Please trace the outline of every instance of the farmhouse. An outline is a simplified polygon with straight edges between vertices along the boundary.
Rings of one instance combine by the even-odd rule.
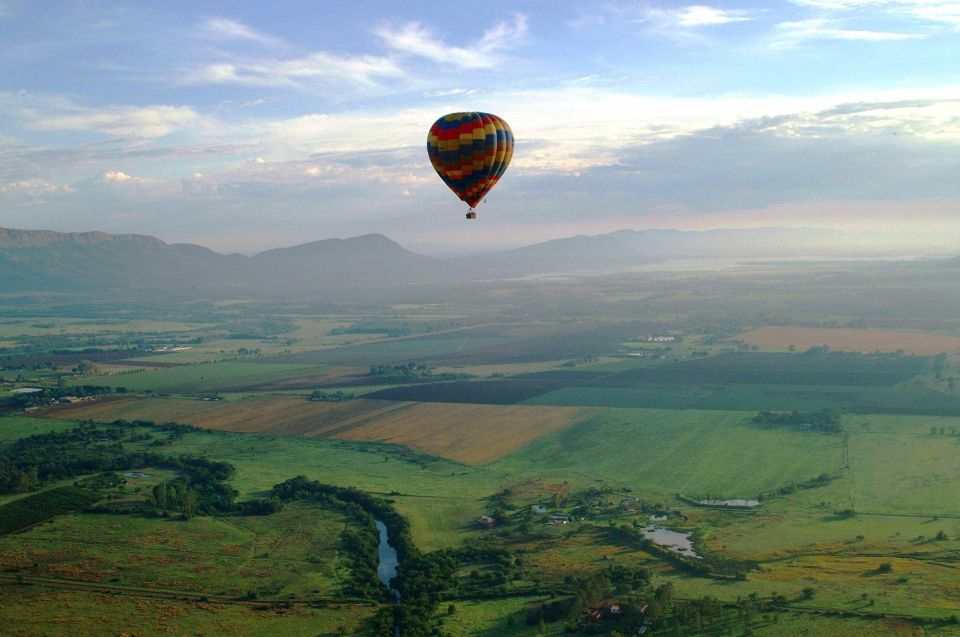
[[[547,506],[539,504],[531,506],[532,513],[541,514],[547,513]]]
[[[622,614],[622,609],[620,603],[615,600],[604,600],[591,607],[587,613],[587,617],[594,621],[600,621],[604,619],[614,618]],[[641,614],[646,611],[647,605],[644,603],[640,609]]]
[[[552,514],[548,519],[546,523],[550,525],[558,525],[567,524],[571,522],[570,516],[561,514]]]
[[[495,520],[491,517],[487,515],[481,515],[477,520],[477,524],[483,528],[487,529],[492,528],[495,524]]]

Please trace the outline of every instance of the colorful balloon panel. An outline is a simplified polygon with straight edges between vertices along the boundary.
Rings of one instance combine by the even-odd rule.
[[[504,173],[513,155],[514,138],[511,130],[505,121],[495,115],[476,112],[446,114],[435,122],[428,133],[427,148],[430,161],[440,177],[455,194],[472,208],[490,191]]]

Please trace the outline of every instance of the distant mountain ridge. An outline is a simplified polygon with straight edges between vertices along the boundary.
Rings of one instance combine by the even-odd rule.
[[[805,255],[844,238],[843,233],[826,230],[770,228],[751,230],[682,231],[676,230],[623,230],[601,235],[568,237],[501,252],[443,259],[416,254],[380,233],[342,239],[327,239],[265,251],[252,256],[219,253],[202,246],[191,244],[170,244],[151,236],[131,234],[116,235],[100,232],[64,233],[45,230],[0,229],[0,291],[23,291],[217,288],[274,291],[278,289],[305,290],[452,282],[637,265],[674,258],[775,257]]]

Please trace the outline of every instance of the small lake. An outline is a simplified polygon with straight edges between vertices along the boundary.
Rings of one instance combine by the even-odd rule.
[[[398,591],[390,586],[390,582],[395,578],[398,564],[398,559],[396,549],[389,544],[388,532],[385,524],[378,520],[374,520],[379,536],[377,576],[380,580],[390,591],[398,602],[400,596]]]
[[[691,533],[684,533],[657,526],[649,526],[642,529],[642,532],[647,539],[658,545],[680,554],[702,559],[702,557],[696,554],[691,537]]]

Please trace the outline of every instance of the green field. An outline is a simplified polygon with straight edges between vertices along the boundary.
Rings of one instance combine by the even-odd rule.
[[[604,481],[666,494],[711,495],[733,498],[747,498],[777,486],[809,479],[821,473],[839,470],[841,457],[841,437],[816,433],[781,430],[760,430],[747,422],[752,414],[741,412],[611,409],[583,423],[537,440],[519,452],[494,464],[491,468],[519,473],[536,466],[538,474],[585,485]]]
[[[0,563],[25,575],[97,582],[240,597],[253,590],[259,597],[286,598],[338,597],[345,577],[343,563],[337,549],[339,534],[348,526],[343,516],[335,511],[307,504],[289,507],[276,515],[220,518],[198,517],[186,521],[168,518],[139,518],[134,525],[128,516],[69,514],[17,536],[0,537]]]
[[[149,391],[163,393],[184,393],[191,394],[220,391],[247,385],[294,378],[310,372],[321,372],[319,368],[297,364],[245,362],[219,362],[148,370],[109,376],[91,376],[76,380],[74,384],[97,384],[115,387],[122,386],[133,392]]]
[[[579,406],[631,407],[635,408],[763,411],[815,411],[827,408],[866,414],[885,413],[901,414],[960,415],[960,399],[925,387],[906,385],[887,388],[875,387],[742,384],[731,385],[653,384],[627,388],[598,385],[567,387],[544,393],[522,401],[527,404]]]
[[[0,417],[0,444],[27,436],[49,432],[66,430],[75,427],[75,423],[67,421],[58,421],[49,419],[7,415]]]

